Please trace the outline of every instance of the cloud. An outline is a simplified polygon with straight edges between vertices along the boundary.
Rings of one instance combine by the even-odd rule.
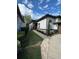
[[[46,2],[49,2],[51,0],[46,0]]]
[[[60,15],[57,13],[48,13],[50,14],[54,16]]]
[[[56,6],[60,5],[61,4],[61,0],[57,0]]]
[[[38,2],[39,5],[43,3],[44,0],[39,0],[39,4]]]
[[[58,12],[48,13],[55,16],[60,15],[61,15],[61,14],[60,10],[56,11]]]
[[[42,10],[43,10],[43,8],[39,6],[38,8]]]
[[[35,13],[33,13],[33,10],[29,9],[23,4],[18,4],[20,11],[23,16],[28,15],[30,15],[32,18],[32,19],[36,20],[34,19],[38,19],[43,16],[43,14]]]
[[[28,0],[23,0],[23,2],[21,3],[27,4],[28,2]]]
[[[29,0],[24,0],[21,2],[27,6],[27,7],[32,8],[34,7],[31,1],[29,3]]]
[[[46,5],[42,7],[40,6],[38,7],[39,9],[44,10],[44,8],[48,8],[48,5]]]
[[[47,8],[49,6],[47,5],[46,5],[42,8]]]
[[[49,2],[51,0],[39,0],[39,5],[43,3],[44,2]]]
[[[29,3],[28,6],[29,8],[33,8],[34,7],[32,3]]]
[[[24,16],[27,15],[31,15],[33,11],[32,10],[27,8],[24,4],[18,4],[20,10],[22,15]]]
[[[40,0],[40,3],[43,3],[43,0]]]
[[[43,14],[35,13],[34,12],[31,16],[33,20],[35,20],[40,18],[45,15]]]
[[[51,10],[54,10],[54,7],[51,7]]]

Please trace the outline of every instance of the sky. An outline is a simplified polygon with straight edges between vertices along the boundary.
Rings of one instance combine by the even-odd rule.
[[[22,15],[25,16],[27,15],[31,15],[31,17],[33,20],[38,19],[40,18],[46,14],[55,15],[53,16],[61,15],[61,0],[17,0],[17,3],[20,9]]]

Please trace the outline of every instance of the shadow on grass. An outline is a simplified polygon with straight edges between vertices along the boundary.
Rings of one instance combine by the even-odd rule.
[[[17,56],[18,56],[17,59],[41,59],[41,51],[40,46],[36,47],[32,47],[25,49],[25,48],[20,51]]]
[[[41,55],[40,46],[36,47],[34,47],[24,48],[30,45],[32,45],[38,43],[38,42],[44,40],[42,38],[37,35],[37,34],[32,31],[28,31],[26,35],[25,33],[25,35],[18,38],[18,39],[21,43],[21,48],[20,48],[18,53],[17,54],[17,59],[41,59]]]

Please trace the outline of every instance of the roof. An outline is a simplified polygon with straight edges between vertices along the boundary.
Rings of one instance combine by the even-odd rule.
[[[37,19],[37,22],[42,20],[47,17],[56,18],[61,18],[61,16],[60,15],[56,16],[51,16],[53,15],[46,14],[46,15],[42,17],[39,19]]]
[[[32,23],[36,23],[38,21],[31,19],[31,22],[30,20],[29,24]]]
[[[19,15],[19,17],[20,17],[22,22],[24,22],[24,20],[20,12],[18,5],[17,6],[17,15]]]
[[[61,22],[56,22],[53,24],[61,24]]]

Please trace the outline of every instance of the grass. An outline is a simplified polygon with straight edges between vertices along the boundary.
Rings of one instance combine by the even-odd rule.
[[[22,43],[25,45],[23,46],[32,45],[38,43],[38,42],[43,40],[43,38],[42,38],[36,34],[36,33],[32,31],[28,31],[27,35],[28,36],[24,37],[25,32],[18,32],[17,35],[17,39],[23,40],[22,41]]]
[[[41,59],[41,53],[40,46],[36,47],[32,47],[25,49],[24,50],[24,51],[21,58],[24,59]]]
[[[28,45],[32,45],[38,43],[38,42],[43,40],[43,38],[42,38],[35,33],[36,32],[30,31],[29,31],[27,35],[26,39],[28,39]]]
[[[28,53],[28,57],[27,55],[28,59],[41,59],[41,53],[40,46],[36,47],[32,47],[27,49]]]
[[[18,59],[41,59],[41,55],[40,46],[33,47],[25,48],[26,47],[30,45],[34,45],[34,44],[38,43],[38,42],[43,40],[43,38],[42,38],[36,34],[36,33],[32,31],[28,31],[27,36],[26,37],[21,39],[22,41],[23,48],[20,54],[21,54]],[[16,34],[19,34],[17,36],[18,38],[23,36],[24,34],[24,32],[20,32]]]
[[[27,55],[27,59],[41,59],[41,53],[40,46],[38,46],[34,47],[26,48],[27,53],[26,57]],[[26,38],[26,39],[30,40],[28,41],[28,45],[33,45],[37,43],[38,43],[38,42],[43,40],[43,38],[42,38],[35,33],[36,32],[30,31],[29,31]],[[24,59],[25,59],[25,58],[24,57]]]

